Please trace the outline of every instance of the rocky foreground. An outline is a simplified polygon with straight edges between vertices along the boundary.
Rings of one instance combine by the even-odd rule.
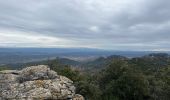
[[[0,74],[0,100],[84,100],[84,99],[81,95],[75,94],[75,86],[73,85],[73,81],[72,81],[69,79],[67,77],[58,75],[55,71],[51,70],[50,69],[48,66],[44,65],[41,65],[37,66],[33,66],[25,68],[21,70],[9,70],[1,71]]]

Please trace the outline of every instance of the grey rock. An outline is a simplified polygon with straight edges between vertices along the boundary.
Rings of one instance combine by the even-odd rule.
[[[85,100],[83,96],[79,94],[75,94],[73,98],[73,100]]]
[[[1,71],[0,74],[0,100],[34,100],[55,99],[53,100],[62,99],[73,99],[73,96],[75,99],[75,88],[72,81],[66,77],[64,76],[57,75],[57,73],[49,68],[48,66],[44,65],[39,65],[37,66],[33,66],[25,68],[19,71],[17,70],[11,70]]]

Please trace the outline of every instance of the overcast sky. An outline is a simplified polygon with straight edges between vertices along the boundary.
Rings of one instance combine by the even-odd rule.
[[[78,47],[99,48],[103,49],[124,50],[170,50],[170,0],[0,0],[0,47]]]

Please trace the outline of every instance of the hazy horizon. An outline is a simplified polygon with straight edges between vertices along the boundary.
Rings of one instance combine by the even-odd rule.
[[[118,50],[114,49],[109,49],[105,48],[107,49],[101,48],[95,48],[81,47],[33,47],[29,46],[31,47],[0,47],[0,49],[21,49],[19,50],[24,49],[26,50],[31,49],[29,50],[34,49],[32,50],[37,49],[43,49],[41,50],[46,49],[61,49],[70,50],[68,49],[73,50],[89,50],[98,51],[113,52],[118,52],[116,51],[121,52],[143,52],[158,53],[169,53],[170,51],[170,50],[131,50],[125,49],[127,50],[123,50],[119,49],[121,50],[117,49]]]

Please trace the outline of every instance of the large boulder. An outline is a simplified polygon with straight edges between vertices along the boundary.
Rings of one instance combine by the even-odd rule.
[[[51,70],[50,69],[48,66],[44,65],[39,65],[37,66],[33,66],[25,68],[21,70],[11,70],[1,71],[0,74],[0,100],[44,100],[48,99],[53,100],[66,100],[75,98],[78,95],[75,95],[75,88],[72,81],[66,77],[58,75],[57,74],[55,71]]]

